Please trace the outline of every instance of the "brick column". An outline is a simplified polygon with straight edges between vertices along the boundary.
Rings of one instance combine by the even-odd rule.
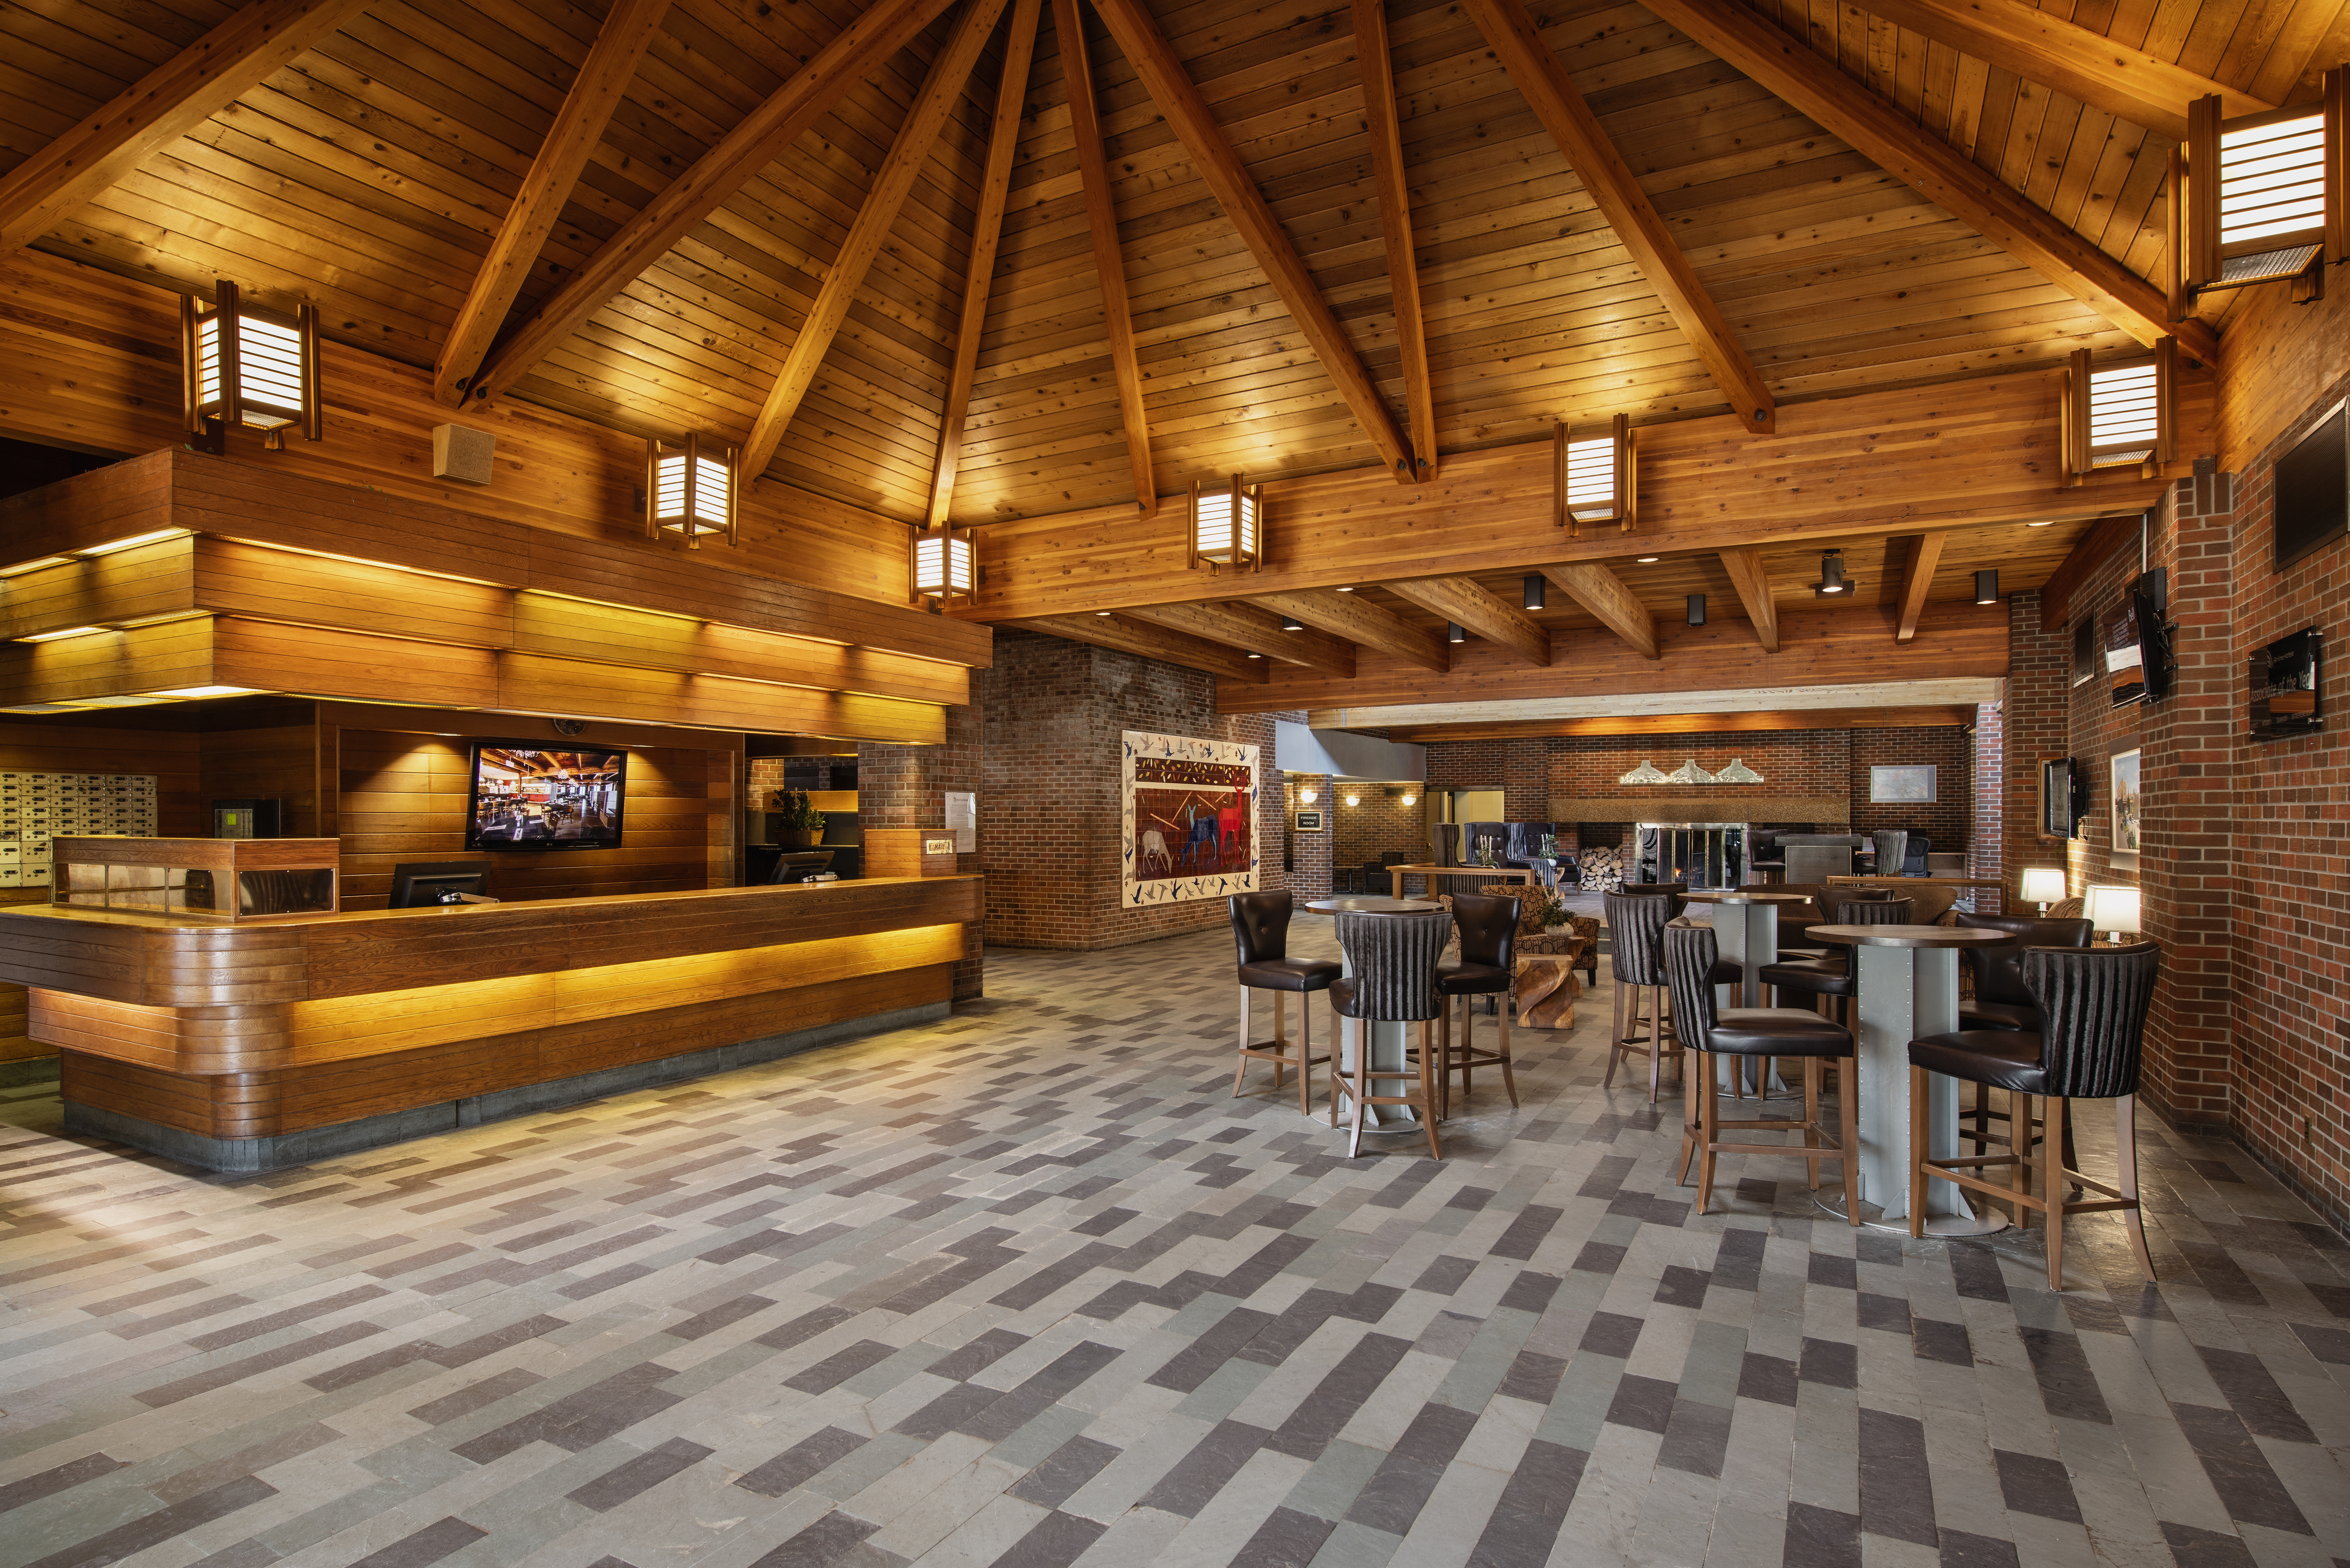
[[[2070,649],[2064,627],[2043,631],[2041,623],[2041,595],[2035,591],[2010,595],[2010,671],[2002,722],[2005,789],[2002,811],[2002,873],[2012,887],[2025,867],[2068,865],[2065,844],[2042,840],[2039,810],[2040,765],[2043,760],[2069,754]],[[2068,889],[2077,896],[2083,889],[2076,883]]]
[[[1301,906],[1309,899],[1327,897],[1333,890],[1335,833],[1330,805],[1331,778],[1326,774],[1289,774],[1274,775],[1286,784],[1286,808],[1292,821],[1299,810],[1323,811],[1325,828],[1318,832],[1286,831],[1291,856],[1290,888],[1294,903]],[[1312,790],[1315,799],[1307,803],[1303,794]]]
[[[2004,838],[2006,757],[2004,711],[2000,704],[1979,704],[1973,737],[1973,773],[1970,794],[1971,825],[1969,850],[1970,875],[1979,878],[1996,878],[2013,885],[2007,872]],[[2004,890],[1976,889],[1967,906],[1981,913],[2002,913],[2010,907]]]

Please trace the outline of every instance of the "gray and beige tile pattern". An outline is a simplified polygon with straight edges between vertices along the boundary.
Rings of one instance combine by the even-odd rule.
[[[1794,1162],[1734,1162],[1714,1215],[1694,1216],[1672,1172],[1677,1133],[1629,1085],[1601,1092],[1604,992],[1572,1033],[1520,1035],[1522,1111],[1482,1086],[1434,1163],[1407,1140],[1354,1162],[1257,1069],[1251,1098],[1231,1099],[1229,941],[1211,934],[1100,954],[991,953],[990,999],[949,1021],[734,1074],[265,1178],[227,1183],[60,1135],[55,1099],[19,1089],[0,1112],[0,1552],[9,1568],[783,1568],[1615,1564],[2154,1565],[2344,1568],[2350,1556],[2350,1251],[2234,1149],[2145,1132],[2159,1287],[2142,1286],[2110,1220],[2074,1222],[2073,1291],[2050,1294],[2030,1241],[1917,1245],[1817,1217]]]

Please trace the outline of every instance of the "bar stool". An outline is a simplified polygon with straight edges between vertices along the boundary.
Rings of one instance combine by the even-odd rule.
[[[1228,898],[1228,909],[1236,944],[1241,996],[1239,1051],[1232,1092],[1239,1096],[1250,1059],[1273,1062],[1275,1092],[1281,1089],[1284,1067],[1296,1067],[1301,1114],[1311,1116],[1310,1068],[1331,1060],[1329,1054],[1312,1055],[1309,1003],[1301,999],[1301,1033],[1295,1054],[1291,1054],[1284,1027],[1285,994],[1326,991],[1343,971],[1336,962],[1287,958],[1284,947],[1293,908],[1288,892],[1238,893]],[[1274,992],[1275,1002],[1274,1038],[1270,1042],[1253,1042],[1252,994],[1258,988]]]
[[[1440,913],[1405,916],[1341,913],[1336,917],[1337,935],[1353,972],[1329,983],[1335,1041],[1340,1017],[1359,1023],[1347,1090],[1355,1106],[1347,1158],[1357,1157],[1368,1106],[1399,1106],[1415,1108],[1433,1158],[1442,1158],[1437,1130],[1435,1056],[1427,1025],[1444,1011],[1437,979],[1439,961],[1451,936],[1452,919]],[[1404,1061],[1395,1069],[1372,1068],[1371,1023],[1419,1023],[1416,1050],[1407,1031]],[[1370,1085],[1373,1079],[1415,1078],[1418,1087],[1399,1096],[1373,1095]],[[1330,1074],[1330,1125],[1337,1126],[1337,1101],[1343,1064]]]
[[[1833,1135],[1821,1124],[1819,1105],[1825,1063],[1851,1064],[1856,1054],[1853,1033],[1809,1010],[1792,1008],[1719,1008],[1711,977],[1718,960],[1718,940],[1711,927],[1677,919],[1663,932],[1666,965],[1683,1042],[1699,1058],[1689,1080],[1681,1168],[1685,1176],[1690,1152],[1699,1155],[1697,1213],[1709,1208],[1718,1153],[1783,1155],[1805,1160],[1811,1188],[1819,1188],[1821,1161],[1834,1158],[1840,1163],[1848,1225],[1859,1225],[1857,1169],[1858,1124],[1854,1073],[1843,1071],[1838,1103],[1840,1128]],[[1795,1057],[1804,1061],[1804,1113],[1801,1123],[1775,1120],[1723,1120],[1711,1056],[1731,1055],[1734,1078],[1742,1075],[1746,1058]],[[1721,1132],[1763,1129],[1803,1133],[1804,1145],[1750,1145],[1721,1142]]]
[[[2145,1022],[2159,971],[2158,944],[2144,942],[2102,950],[2026,949],[2022,955],[2020,976],[2044,1019],[2043,1031],[1965,1030],[1913,1040],[1909,1044],[1911,1117],[1910,1234],[1922,1236],[1926,1181],[1935,1178],[2013,1206],[2021,1226],[2033,1211],[2044,1217],[2049,1288],[2062,1291],[2063,1220],[2072,1213],[2121,1210],[2142,1272],[2149,1282],[2157,1277],[2145,1241],[2136,1168],[2134,1115]],[[1930,1073],[2008,1090],[2016,1126],[2029,1114],[2030,1096],[2040,1096],[2042,1134],[2029,1151],[1937,1159],[1927,1158],[1925,1111]],[[2117,1185],[2109,1186],[2078,1172],[2061,1153],[2070,1103],[2075,1099],[2111,1099],[2116,1116]],[[2013,1186],[1996,1185],[1979,1173],[1999,1166],[2012,1167]],[[2105,1194],[2103,1199],[2067,1202],[2059,1192],[2067,1186]],[[2031,1190],[2036,1168],[2039,1191]]]
[[[1616,990],[1609,1061],[1602,1088],[1609,1087],[1625,1056],[1638,1053],[1648,1058],[1648,1099],[1653,1105],[1659,1097],[1662,1058],[1669,1054],[1678,1058],[1682,1052],[1677,1042],[1667,1049],[1668,1028],[1662,995],[1668,982],[1663,968],[1662,931],[1679,912],[1679,898],[1669,894],[1616,892],[1603,896],[1610,942],[1610,961]],[[1649,1005],[1648,1032],[1639,1033],[1643,992]]]
[[[2021,979],[2021,961],[2025,948],[2088,949],[2094,936],[2086,919],[2052,919],[2021,916],[1991,916],[1961,912],[1955,917],[1959,928],[2002,930],[2017,939],[2012,945],[1962,950],[1961,958],[1972,977],[1972,997],[1961,999],[1959,1014],[1960,1030],[2004,1029],[2036,1033],[2043,1028],[2041,1013]],[[2012,1138],[1992,1133],[1990,1124],[2010,1120],[2005,1113],[1991,1108],[1992,1094],[1988,1085],[1976,1085],[1974,1104],[1971,1128],[1962,1127],[1962,1133],[1981,1155],[1992,1143],[2012,1147]],[[2069,1166],[2077,1162],[2069,1123],[2060,1154]]]
[[[1451,1075],[1458,1072],[1464,1100],[1471,1091],[1473,1067],[1498,1064],[1513,1107],[1518,1106],[1511,1059],[1509,1032],[1514,1007],[1510,997],[1514,989],[1514,940],[1523,906],[1517,898],[1458,893],[1451,898],[1452,913],[1460,936],[1461,962],[1438,969],[1438,985],[1446,1003],[1439,1033],[1438,1080],[1440,1114],[1449,1114]],[[1479,1051],[1472,1043],[1477,995],[1501,994],[1497,1045],[1491,1051]],[[1462,998],[1461,1041],[1453,1044],[1451,998]]]

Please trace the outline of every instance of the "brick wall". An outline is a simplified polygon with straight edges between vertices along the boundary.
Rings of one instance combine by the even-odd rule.
[[[1970,870],[1974,877],[2005,880],[2008,873],[2004,856],[2005,784],[2004,714],[2001,704],[1978,704],[1975,725],[1970,735],[1970,801],[1973,816],[1970,845]],[[1975,892],[1970,907],[1985,911],[1997,911],[2003,907],[2001,895],[1985,890]]]
[[[2067,850],[2064,842],[2042,836],[2039,805],[2041,766],[2045,760],[2070,754],[2070,644],[2063,628],[2045,629],[2041,625],[2041,596],[2036,591],[2009,595],[2011,663],[2002,722],[2006,787],[2002,812],[2003,872],[2012,879],[2025,868],[2067,866]]]
[[[1390,851],[1401,852],[1414,861],[1426,861],[1431,852],[1429,836],[1429,808],[1424,790],[1416,787],[1410,791],[1414,802],[1408,807],[1385,784],[1355,784],[1337,779],[1329,784],[1330,819],[1334,826],[1332,857],[1334,866],[1359,867]],[[1346,803],[1351,794],[1359,804],[1350,806]]]
[[[1214,898],[1132,909],[1122,902],[1120,732],[1134,730],[1256,744],[1260,749],[1260,796],[1256,827],[1261,889],[1287,889],[1283,838],[1291,805],[1274,748],[1275,719],[1303,720],[1303,714],[1217,714],[1212,676],[1039,634],[1006,629],[997,632],[993,669],[974,672],[972,692],[983,726],[981,801],[983,858],[988,878],[986,939],[995,945],[1090,950],[1119,946],[1226,923],[1225,906]]]
[[[1335,835],[1331,829],[1331,778],[1325,774],[1288,774],[1284,776],[1289,822],[1301,809],[1323,811],[1325,828],[1315,832],[1289,832],[1290,867],[1288,880],[1295,902],[1327,896],[1333,891]],[[1303,797],[1309,789],[1315,798],[1309,802]]]

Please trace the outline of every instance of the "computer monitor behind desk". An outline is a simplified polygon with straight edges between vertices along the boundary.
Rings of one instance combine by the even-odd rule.
[[[405,863],[395,866],[390,908],[400,909],[439,906],[447,892],[482,895],[492,867],[488,861],[469,862]]]

